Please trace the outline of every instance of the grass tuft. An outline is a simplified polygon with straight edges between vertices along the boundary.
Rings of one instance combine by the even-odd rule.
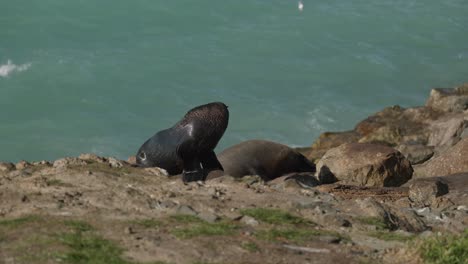
[[[36,221],[40,219],[40,217],[32,215],[31,216],[27,216],[14,219],[2,220],[0,220],[0,228],[1,226],[5,227],[14,228],[18,227],[23,224],[30,222]]]
[[[75,264],[87,263],[104,264],[127,264],[132,263],[125,260],[120,257],[123,251],[123,250],[115,245],[110,241],[97,236],[92,232],[94,228],[85,222],[73,220],[69,220],[64,222],[66,226],[72,229],[71,232],[62,233],[57,236],[59,241],[68,247],[69,251],[63,254],[60,259],[66,263]]]
[[[251,209],[245,209],[241,210],[241,214],[245,215],[250,216],[258,220],[271,224],[312,224],[312,222],[297,216],[295,216],[287,212],[282,211],[277,209],[257,208]]]
[[[230,223],[224,222],[216,223],[200,222],[188,227],[172,229],[171,233],[181,239],[187,239],[192,238],[197,236],[201,236],[232,235],[238,227],[237,225]]]
[[[137,225],[141,226],[145,228],[157,228],[161,226],[162,224],[162,222],[154,219],[143,219],[139,220],[136,220],[131,222]]]
[[[252,252],[256,252],[260,251],[260,250],[257,244],[253,242],[245,242],[247,243],[243,243],[242,242],[241,247],[244,249],[248,251],[254,253]]]
[[[66,226],[72,229],[76,232],[85,232],[94,230],[94,228],[92,226],[85,222],[76,220],[68,220],[64,221],[64,223]]]
[[[179,223],[200,223],[204,221],[198,217],[193,215],[177,214],[175,215],[171,215],[170,218],[175,221]]]
[[[421,257],[424,259],[425,263],[436,264],[468,264],[468,229],[465,229],[465,231],[458,235],[445,235],[427,239],[422,243],[420,247]]]
[[[319,230],[311,229],[305,229],[289,228],[287,229],[276,229],[262,230],[256,233],[257,238],[269,241],[283,241],[285,240],[298,243],[313,239],[314,237],[328,235],[332,235],[342,239],[346,239],[339,234],[334,232],[328,231]]]
[[[377,230],[390,230],[391,228],[385,221],[377,217],[360,217],[356,218],[356,220],[362,223],[367,225],[371,225],[375,226]]]

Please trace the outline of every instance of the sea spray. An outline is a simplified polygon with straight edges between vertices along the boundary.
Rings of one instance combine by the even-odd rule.
[[[19,65],[13,64],[11,60],[8,60],[6,64],[0,65],[0,77],[7,77],[11,75],[12,73],[17,72],[22,72],[27,70],[31,67],[32,63],[28,63]]]

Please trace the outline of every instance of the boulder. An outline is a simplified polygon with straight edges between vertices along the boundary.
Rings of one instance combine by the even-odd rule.
[[[15,170],[15,165],[13,163],[7,162],[0,162],[0,172],[8,172],[14,170]]]
[[[120,168],[124,167],[124,162],[117,159],[113,157],[109,157],[108,159],[107,157],[108,165],[109,163],[110,167],[115,168]]]
[[[320,159],[329,149],[334,148],[346,143],[353,143],[359,140],[360,136],[357,132],[353,131],[346,131],[342,132],[328,132],[322,133],[316,141],[312,145],[308,152],[307,157],[309,160],[314,161]]]
[[[401,144],[403,145],[399,145],[396,149],[402,153],[411,163],[412,164],[420,164],[430,159],[434,154],[434,147],[420,144]]]
[[[273,189],[282,190],[289,188],[295,189],[310,188],[320,185],[320,183],[312,174],[308,173],[294,173],[280,177],[277,178],[269,182],[268,185],[272,187]]]
[[[425,105],[437,111],[446,112],[461,112],[468,109],[468,83],[467,83],[455,88],[436,88],[431,90],[430,96]]]
[[[31,164],[29,162],[22,160],[18,162],[18,164],[17,162],[15,166],[17,170],[21,170],[31,166]]]
[[[430,108],[426,107],[417,107],[405,109],[399,106],[391,106],[393,107],[388,107],[358,123],[354,130],[362,136],[358,142],[365,143],[377,143],[386,145],[395,146],[404,143],[417,144],[426,144],[428,139],[429,133],[427,129],[427,125],[434,120],[436,120],[441,114]]]
[[[422,207],[431,206],[435,202],[437,198],[448,193],[449,189],[448,184],[440,178],[436,179],[432,179],[428,180],[424,179],[418,179],[414,181],[409,184],[409,198],[413,205],[413,206]]]
[[[454,194],[455,193],[459,195],[464,193],[468,194],[468,172],[464,172],[466,173],[459,173],[443,176],[435,177],[419,178],[415,178],[410,181],[403,186],[405,186],[409,187],[414,184],[418,182],[428,183],[440,181],[447,185],[450,194]]]
[[[424,222],[411,210],[379,202],[372,198],[367,198],[363,199],[360,199],[343,202],[340,206],[346,212],[352,212],[356,215],[362,216],[354,221],[357,225],[360,222],[369,223],[381,229],[397,230],[398,229],[410,232],[421,232],[428,229]]]
[[[461,135],[468,126],[468,116],[465,118],[464,114],[460,113],[455,114],[450,114],[443,117],[431,123],[428,128],[430,132],[428,141],[428,145],[436,147],[441,151],[442,151],[454,145],[461,139]]]
[[[80,154],[78,158],[85,161],[88,161],[100,163],[104,163],[107,161],[104,158],[100,157],[95,154],[91,153],[82,153],[84,154]]]
[[[421,165],[415,166],[415,177],[424,177],[443,176],[457,173],[468,172],[468,138],[463,138],[465,139],[460,140],[456,145],[448,149],[436,157],[434,157],[425,163]]]
[[[62,158],[54,161],[53,163],[53,167],[58,169],[62,169],[67,168],[73,166],[84,166],[88,164],[85,161],[78,158],[72,157],[65,157],[67,158]]]
[[[339,146],[328,151],[317,164],[317,171],[322,171],[322,167],[326,166],[335,177],[337,179],[347,184],[351,184],[361,186],[399,186],[411,179],[413,171],[411,164],[402,154],[393,148],[381,145],[360,143],[352,143]]]

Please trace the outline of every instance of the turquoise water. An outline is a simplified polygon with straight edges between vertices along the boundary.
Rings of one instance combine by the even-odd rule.
[[[304,1],[304,10],[300,13],[295,0],[210,1],[98,0],[0,0],[0,159],[8,161],[53,159],[88,152],[123,158],[133,155],[141,144],[158,130],[172,126],[191,107],[213,101],[223,101],[228,105],[231,113],[229,126],[218,146],[218,150],[246,139],[257,138],[269,139],[294,146],[310,145],[321,132],[350,129],[360,120],[388,105],[414,106],[424,104],[430,88],[440,86],[449,87],[468,81],[468,0],[410,0]]]

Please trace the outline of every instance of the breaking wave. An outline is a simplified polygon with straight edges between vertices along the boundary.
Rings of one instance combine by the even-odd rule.
[[[0,65],[0,77],[7,77],[13,73],[16,72],[21,72],[25,71],[30,68],[32,64],[30,63],[23,64],[19,65],[14,64],[11,60],[8,60],[6,64]]]

